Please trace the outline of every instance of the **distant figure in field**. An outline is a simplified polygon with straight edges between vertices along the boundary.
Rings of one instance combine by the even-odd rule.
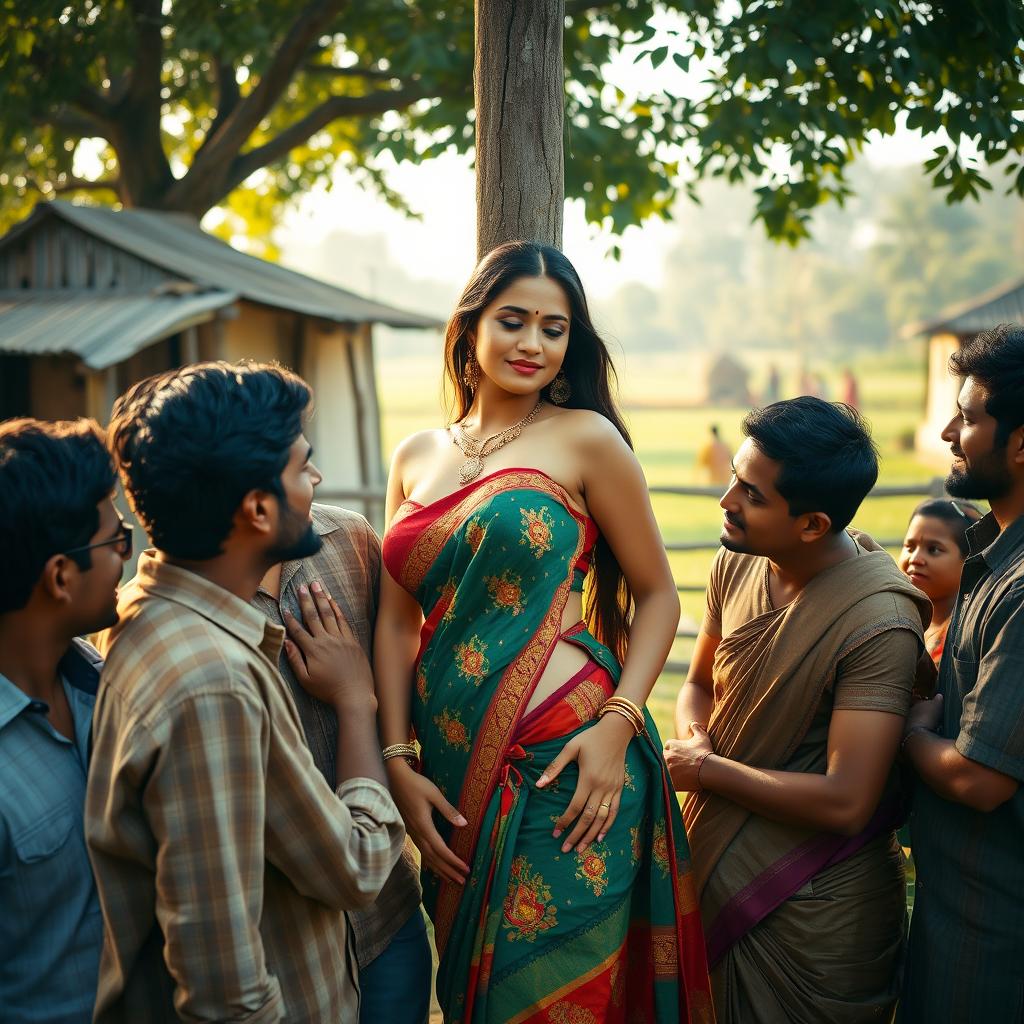
[[[859,388],[857,379],[851,368],[848,367],[844,369],[842,377],[842,390],[841,401],[852,408],[860,410],[860,403]]]
[[[780,376],[776,363],[771,363],[769,367],[768,377],[763,402],[764,405],[770,405],[781,399],[781,387]]]
[[[706,480],[709,484],[726,486],[729,482],[732,474],[732,452],[730,448],[721,438],[718,425],[710,425],[710,435],[697,454],[696,464],[702,480]]]
[[[798,391],[800,396],[821,397],[819,387],[820,376],[812,372],[806,364],[802,364],[798,379]]]

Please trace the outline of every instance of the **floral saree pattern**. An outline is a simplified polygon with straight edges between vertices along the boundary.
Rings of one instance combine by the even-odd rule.
[[[619,667],[611,653],[580,624],[562,633],[562,613],[571,591],[579,588],[597,532],[593,521],[576,510],[562,487],[535,469],[510,469],[483,478],[428,506],[403,504],[384,541],[384,558],[389,573],[417,600],[425,613],[412,697],[412,723],[422,750],[422,769],[469,821],[461,830],[434,816],[438,829],[455,853],[472,866],[464,888],[424,874],[424,898],[440,955],[438,997],[448,1024],[713,1021],[703,937],[681,816],[660,755],[661,745],[652,720],[626,751],[626,779],[618,816],[605,838],[580,853],[562,854],[552,826],[571,800],[578,774],[574,762],[545,790],[535,789],[540,774],[573,735],[592,726],[601,706],[617,685]],[[538,707],[523,715],[535,687],[558,641],[573,643],[587,655],[586,665]]]

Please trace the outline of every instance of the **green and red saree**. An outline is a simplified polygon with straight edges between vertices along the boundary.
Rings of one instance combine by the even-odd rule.
[[[588,1024],[628,1022],[709,1021],[713,1019],[704,943],[683,826],[653,722],[626,750],[626,782],[617,819],[603,842],[593,844],[582,854],[562,854],[551,823],[568,806],[578,773],[573,763],[544,791],[534,787],[542,771],[574,733],[589,727],[616,684],[620,669],[613,655],[580,624],[562,634],[562,613],[571,592],[580,589],[597,532],[594,522],[577,511],[562,488],[539,470],[512,469],[495,472],[426,507],[408,501],[399,510],[383,544],[387,570],[420,603],[425,616],[416,668],[411,720],[422,749],[422,769],[470,822],[460,830],[437,818],[438,829],[459,857],[472,866],[464,888],[426,875],[423,887],[439,953],[438,997],[449,1024]],[[575,643],[589,656],[585,667],[527,716],[523,712],[557,642]]]

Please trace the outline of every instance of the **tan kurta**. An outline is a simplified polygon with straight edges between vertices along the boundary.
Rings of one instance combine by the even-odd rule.
[[[832,711],[843,708],[906,714],[931,607],[871,539],[858,535],[858,555],[816,576],[790,605],[776,610],[770,604],[766,559],[722,550],[716,559],[709,588],[705,631],[722,637],[714,664],[715,703],[708,730],[720,755],[766,769],[824,773]],[[904,899],[901,857],[888,832],[881,834],[847,859],[822,870],[732,944],[711,971],[718,1019],[735,1024],[816,1024],[820,1021],[854,1022],[883,1019],[895,1001],[897,962],[903,939]],[[749,886],[774,885],[773,871],[783,877],[792,856],[814,841],[818,832],[766,819],[712,793],[690,795],[685,812],[709,946],[737,900],[748,900]]]

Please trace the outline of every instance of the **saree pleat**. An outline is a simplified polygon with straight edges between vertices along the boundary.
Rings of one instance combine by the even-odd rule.
[[[449,1024],[499,1024],[703,1021],[713,1019],[703,940],[682,821],[665,770],[653,721],[626,749],[626,782],[617,819],[603,841],[563,855],[552,824],[570,802],[579,775],[573,762],[543,791],[535,787],[541,772],[571,737],[594,724],[599,708],[616,687],[620,668],[611,653],[579,624],[563,635],[562,613],[597,533],[592,521],[575,510],[561,487],[536,470],[509,470],[493,474],[428,507],[408,505],[385,537],[384,558],[389,572],[422,604],[425,620],[415,672],[412,722],[421,747],[423,770],[461,811],[470,824],[458,830],[435,815],[437,829],[472,871],[464,888],[424,875],[424,902],[433,921],[439,956],[438,998]],[[564,640],[584,650],[588,663],[538,708],[523,715],[555,645]]]

